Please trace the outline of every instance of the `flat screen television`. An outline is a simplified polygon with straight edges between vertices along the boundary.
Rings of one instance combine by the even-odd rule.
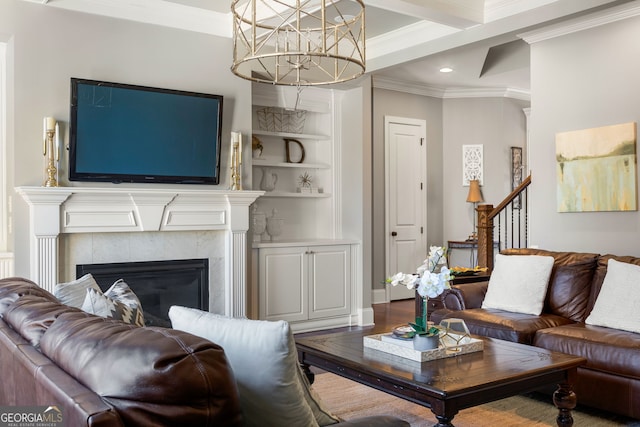
[[[221,129],[223,96],[82,79],[71,78],[71,100],[69,150],[69,181],[152,183],[207,184],[215,185],[219,183]]]

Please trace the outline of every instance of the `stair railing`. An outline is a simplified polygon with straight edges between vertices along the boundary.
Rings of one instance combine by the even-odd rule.
[[[508,248],[519,248],[528,246],[528,187],[531,183],[531,175],[530,175],[517,187],[495,208],[490,204],[482,204],[477,207],[478,263],[479,267],[488,267],[489,273],[494,268],[494,250],[496,239],[498,251]]]

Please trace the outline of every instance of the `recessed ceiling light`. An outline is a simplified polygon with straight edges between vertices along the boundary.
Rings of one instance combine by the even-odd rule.
[[[453,71],[453,69],[449,67],[444,67],[439,70],[442,73],[449,73]]]

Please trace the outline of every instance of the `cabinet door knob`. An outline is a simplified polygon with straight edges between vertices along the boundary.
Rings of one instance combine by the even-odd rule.
[[[391,232],[391,236],[395,236],[393,237],[397,236],[397,232],[396,231],[392,231],[394,232]]]

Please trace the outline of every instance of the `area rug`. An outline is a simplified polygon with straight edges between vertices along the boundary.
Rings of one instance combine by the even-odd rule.
[[[414,427],[432,426],[438,422],[429,409],[330,373],[322,373],[316,375],[313,387],[320,396],[327,407],[336,415],[346,420],[373,415],[392,415],[407,421]],[[533,394],[515,396],[461,411],[456,415],[453,422],[456,427],[492,427],[499,425],[514,427],[537,427],[556,426],[557,411],[547,396]],[[592,410],[587,408],[580,407],[572,412],[574,419],[574,427],[600,427],[629,426],[640,427],[640,421],[625,418]]]

